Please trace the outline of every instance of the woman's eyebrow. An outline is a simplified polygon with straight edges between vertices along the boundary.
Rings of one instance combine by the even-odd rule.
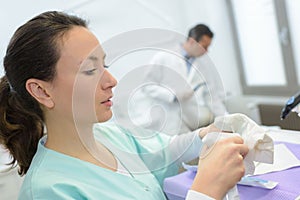
[[[94,61],[98,61],[98,57],[94,56],[89,56],[88,59]]]
[[[93,61],[98,61],[98,57],[96,56],[90,56],[87,58]],[[104,60],[106,56],[106,54],[104,54],[103,59]]]
[[[100,59],[96,56],[90,55],[92,56],[87,57],[86,60],[97,61]],[[106,54],[104,54],[103,59],[104,60],[106,56]],[[81,65],[84,61],[81,61],[79,64]]]

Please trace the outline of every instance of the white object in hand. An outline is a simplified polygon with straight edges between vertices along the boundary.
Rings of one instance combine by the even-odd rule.
[[[218,128],[224,131],[234,132],[235,133],[239,133],[242,138],[243,138],[244,142],[248,147],[249,151],[244,160],[246,170],[245,174],[253,174],[255,169],[254,161],[263,163],[267,163],[272,164],[274,159],[274,144],[272,138],[266,134],[266,131],[252,120],[245,115],[237,113],[239,114],[233,114],[215,118],[214,125]]]

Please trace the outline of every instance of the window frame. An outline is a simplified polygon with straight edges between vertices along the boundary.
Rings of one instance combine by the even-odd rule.
[[[278,28],[279,36],[284,30],[287,37],[279,39],[281,48],[281,52],[283,57],[285,76],[287,83],[285,86],[251,86],[247,85],[245,71],[242,58],[240,45],[240,40],[238,36],[237,28],[237,24],[235,23],[235,19],[232,0],[227,0],[229,15],[230,20],[233,28],[233,33],[234,47],[236,51],[237,62],[239,67],[238,71],[239,71],[243,94],[250,95],[257,95],[280,96],[289,96],[299,91],[299,86],[297,77],[296,68],[293,51],[288,20],[286,6],[286,2],[279,0],[274,0],[274,4],[277,24]],[[285,41],[282,40],[285,39]]]

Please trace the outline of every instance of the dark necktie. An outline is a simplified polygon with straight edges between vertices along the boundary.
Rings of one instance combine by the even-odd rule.
[[[194,60],[193,57],[185,56],[185,58],[187,69],[187,74],[189,74],[192,64],[193,60]]]

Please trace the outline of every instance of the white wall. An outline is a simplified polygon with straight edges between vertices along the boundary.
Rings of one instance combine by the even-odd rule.
[[[0,53],[1,63],[9,39],[17,27],[38,13],[47,10],[66,10],[71,11],[85,18],[90,20],[90,26],[101,42],[105,42],[112,37],[127,31],[145,27],[170,29],[186,35],[189,28],[198,23],[204,23],[211,27],[215,35],[215,37],[209,53],[224,82],[225,90],[235,95],[241,93],[241,91],[233,45],[232,33],[227,11],[226,1],[222,0],[189,0],[185,1],[177,0],[154,0],[150,1],[142,0],[78,0],[74,1],[62,0],[41,1],[31,0],[21,1],[12,0],[2,3],[0,9],[1,28]],[[136,57],[132,56],[132,59],[124,59],[124,61],[117,63],[121,66],[114,73],[119,77],[131,68],[145,63],[150,58],[150,54]]]
[[[241,93],[240,79],[238,71],[238,66],[234,47],[232,26],[231,26],[226,0],[201,0],[203,1],[195,0],[188,0],[189,4],[186,4],[187,22],[188,27],[186,27],[186,32],[189,26],[190,27],[198,23],[205,23],[211,28],[215,35],[212,45],[209,50],[211,58],[219,72],[223,81],[225,89],[229,94],[234,95],[240,95]]]
[[[0,35],[0,50],[1,72],[1,77],[3,74],[3,59],[9,40],[14,32],[18,27],[37,14],[43,11],[57,9],[61,10],[65,9],[67,4],[68,0],[54,0],[50,2],[30,0],[26,1],[10,0],[8,1],[1,2],[0,11],[0,24],[1,28]],[[72,6],[74,4],[68,6]]]

